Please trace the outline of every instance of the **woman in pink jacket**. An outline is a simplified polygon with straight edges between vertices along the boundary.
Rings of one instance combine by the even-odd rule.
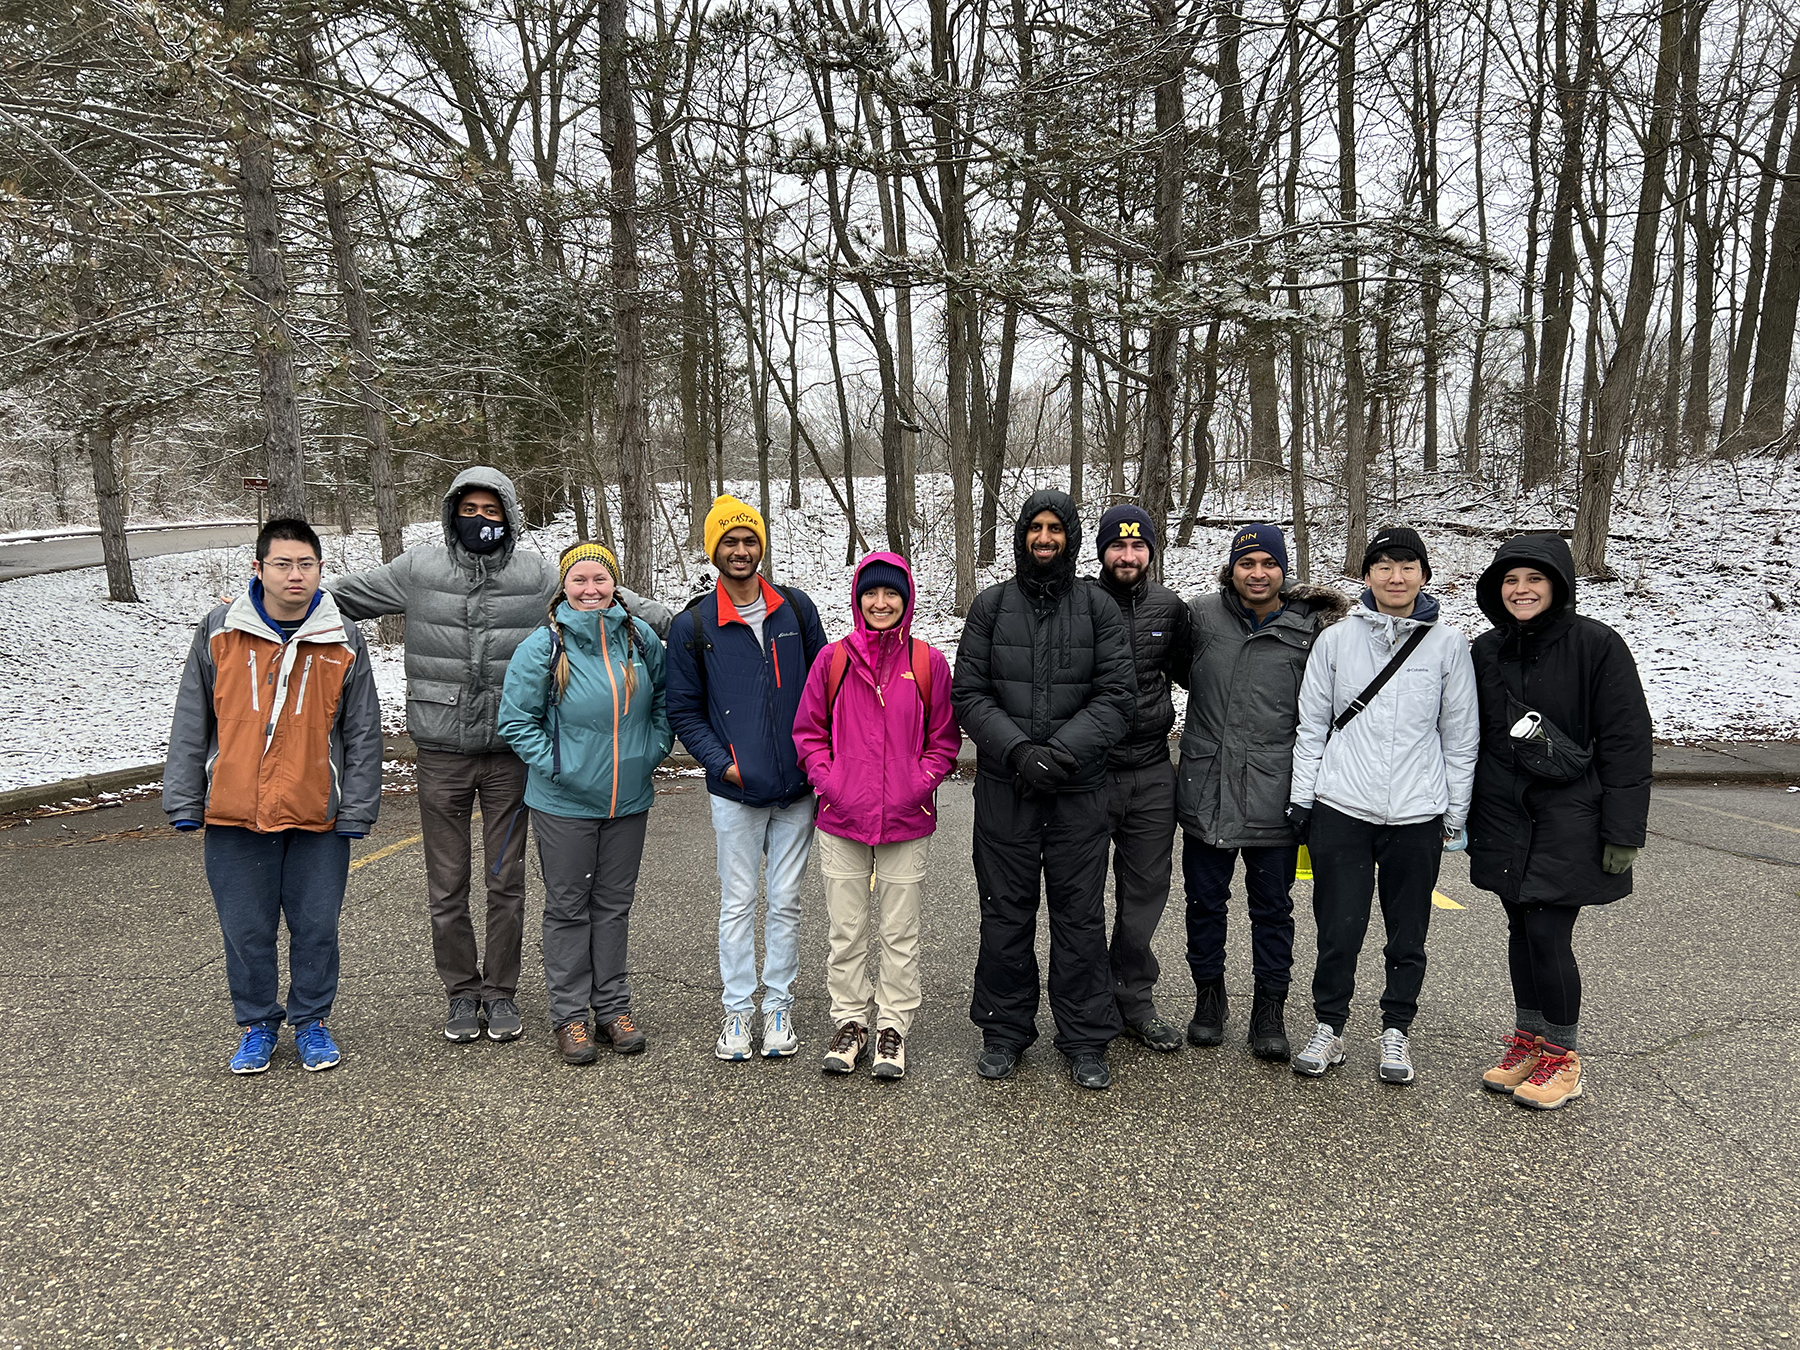
[[[891,1081],[905,1074],[904,1041],[921,998],[918,965],[921,899],[930,837],[936,826],[935,790],[954,767],[961,737],[951,708],[949,664],[940,652],[910,635],[914,578],[904,558],[878,551],[859,562],[853,584],[855,619],[852,634],[826,647],[810,668],[793,729],[799,760],[821,799],[815,826],[830,923],[827,980],[835,1032],[821,1067],[828,1074],[850,1074],[875,1036],[874,1077]],[[872,988],[868,971],[871,880],[880,911],[880,963]]]

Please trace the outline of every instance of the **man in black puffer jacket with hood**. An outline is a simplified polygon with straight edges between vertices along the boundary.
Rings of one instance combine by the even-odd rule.
[[[1105,926],[1104,887],[1109,831],[1104,793],[1107,752],[1125,734],[1134,706],[1132,655],[1119,607],[1103,590],[1075,575],[1082,527],[1074,501],[1061,492],[1039,491],[1027,498],[1014,530],[1015,577],[984,590],[971,606],[959,644],[952,690],[953,707],[978,751],[973,857],[981,899],[981,938],[970,1013],[985,1042],[976,1070],[987,1079],[1011,1075],[1023,1050],[1034,1041],[1039,988],[1034,936],[1041,883],[1047,895],[1052,940],[1049,985],[1058,1048],[1068,1059],[1076,1083],[1096,1090],[1111,1085],[1104,1049],[1122,1030],[1111,986]]]
[[[1151,578],[1158,541],[1154,520],[1137,505],[1118,504],[1104,512],[1095,537],[1101,566],[1097,584],[1120,606],[1134,665],[1134,700],[1125,735],[1111,748],[1107,760],[1107,805],[1114,877],[1115,915],[1109,954],[1113,987],[1125,1033],[1154,1050],[1174,1053],[1185,1043],[1181,1030],[1158,1015],[1152,992],[1161,969],[1150,947],[1169,897],[1176,823],[1176,778],[1168,735],[1175,719],[1170,682],[1188,683],[1192,624],[1188,607],[1177,593]]]

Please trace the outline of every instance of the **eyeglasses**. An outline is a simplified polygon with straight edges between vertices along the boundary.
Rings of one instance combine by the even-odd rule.
[[[261,561],[262,568],[284,575],[291,572],[297,572],[303,575],[309,574],[317,570],[319,565],[318,560],[311,558],[304,558],[297,560],[271,558]]]

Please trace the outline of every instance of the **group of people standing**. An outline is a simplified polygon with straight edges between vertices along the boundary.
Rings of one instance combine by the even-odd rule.
[[[613,553],[584,540],[551,560],[518,544],[522,523],[510,481],[492,469],[469,469],[444,495],[444,538],[321,589],[318,537],[299,520],[264,527],[249,590],[200,624],[177,701],[163,804],[178,830],[202,827],[240,1037],[233,1072],[265,1071],[287,1020],[304,1069],[331,1068],[341,1053],[326,1026],[337,984],[337,929],[352,840],[368,833],[379,806],[382,743],[374,683],[354,619],[406,615],[407,722],[415,743],[434,953],[447,996],[446,1039],[518,1039],[526,825],[536,835],[544,884],[543,969],[558,1054],[573,1065],[645,1048],[627,977],[628,927],[659,766],[677,737],[705,771],[718,857],[721,1061],[794,1056],[801,878],[816,847],[828,914],[826,1073],[901,1079],[918,1007],[922,896],[941,786],[966,733],[976,748],[973,855],[981,924],[970,1014],[982,1037],[977,1073],[1005,1079],[1038,1036],[1037,914],[1047,907],[1055,1043],[1081,1087],[1109,1087],[1108,1045],[1123,1034],[1160,1053],[1223,1043],[1230,1014],[1224,974],[1230,890],[1241,854],[1251,938],[1250,1050],[1314,1078],[1343,1063],[1358,960],[1378,893],[1386,934],[1378,1078],[1408,1083],[1433,891],[1444,851],[1469,850],[1472,879],[1505,904],[1516,1022],[1483,1085],[1546,1109],[1582,1094],[1573,922],[1581,907],[1627,895],[1649,808],[1650,719],[1631,655],[1615,632],[1575,611],[1575,570],[1560,536],[1526,534],[1503,545],[1476,590],[1492,629],[1473,644],[1440,620],[1425,543],[1409,528],[1382,529],[1368,545],[1360,598],[1291,582],[1283,532],[1269,523],[1238,530],[1214,589],[1185,601],[1155,579],[1156,522],[1131,504],[1106,510],[1096,531],[1097,578],[1080,577],[1083,521],[1065,493],[1032,493],[1014,525],[1014,575],[977,596],[951,662],[911,632],[916,584],[904,557],[871,552],[852,571],[853,629],[829,643],[811,597],[763,577],[767,525],[748,504],[722,495],[705,518],[705,546],[719,580],[678,614],[621,586]],[[1194,1013],[1184,1031],[1158,1013],[1152,941],[1168,901],[1179,832]],[[1313,1029],[1296,1052],[1285,1027],[1295,939],[1291,892],[1303,843],[1314,867]],[[478,805],[484,834],[485,953],[474,938],[470,829]],[[275,946],[283,913],[290,930],[290,998],[280,1000]],[[1176,683],[1189,691],[1178,761],[1170,757]],[[1109,865],[1116,902],[1109,934],[1104,900]]]

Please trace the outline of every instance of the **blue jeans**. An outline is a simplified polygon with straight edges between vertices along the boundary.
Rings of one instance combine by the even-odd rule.
[[[205,829],[204,860],[223,935],[227,978],[237,1025],[287,1020],[296,1025],[326,1017],[333,1009],[339,977],[339,921],[350,859],[350,841],[333,833],[295,829],[267,834],[239,827],[212,825]],[[277,945],[281,920],[285,913],[289,935],[289,998],[286,1006],[281,1002]]]
[[[1289,988],[1294,932],[1291,891],[1296,872],[1298,845],[1227,849],[1213,848],[1191,834],[1183,834],[1183,860],[1188,948],[1187,959],[1197,988],[1222,979],[1225,970],[1228,909],[1236,860],[1242,853],[1252,942],[1252,967],[1255,984],[1281,994]]]
[[[789,1009],[793,1004],[792,985],[797,972],[801,881],[812,843],[815,798],[810,794],[786,808],[749,806],[716,796],[711,797],[721,888],[719,935],[719,961],[723,990],[722,1000],[727,1012],[752,1012],[757,985],[754,924],[759,874],[767,857],[762,1010],[766,1013]]]

